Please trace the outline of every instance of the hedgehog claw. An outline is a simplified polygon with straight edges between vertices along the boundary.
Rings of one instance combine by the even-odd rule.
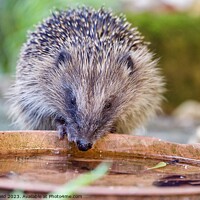
[[[57,133],[60,140],[63,140],[65,135],[66,135],[66,127],[63,125],[59,125],[57,129]]]
[[[117,129],[116,131],[116,127],[112,127],[110,130],[110,133],[116,133]]]

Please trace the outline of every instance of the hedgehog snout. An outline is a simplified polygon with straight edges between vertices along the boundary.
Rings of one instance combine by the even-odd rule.
[[[91,149],[93,144],[90,142],[85,141],[87,140],[79,139],[81,140],[77,140],[76,143],[77,146],[80,151],[87,151],[87,150]]]

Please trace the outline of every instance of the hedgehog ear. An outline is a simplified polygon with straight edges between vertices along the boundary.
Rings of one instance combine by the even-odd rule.
[[[70,53],[65,50],[63,50],[59,52],[56,62],[57,67],[59,67],[59,65],[69,62],[73,61],[72,60],[72,58],[70,54]]]
[[[133,60],[131,56],[129,55],[126,60],[127,65],[127,69],[131,70],[130,71],[129,75],[130,74],[131,75],[134,71],[135,68]]]

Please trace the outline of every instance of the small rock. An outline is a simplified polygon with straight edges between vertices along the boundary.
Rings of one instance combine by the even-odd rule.
[[[183,103],[175,109],[173,113],[172,113],[175,118],[179,120],[187,122],[188,121],[195,121],[200,123],[200,102],[192,100],[189,100]]]
[[[197,126],[194,136],[193,134],[191,138],[190,138],[188,143],[191,144],[196,143],[200,143],[200,125],[198,128]]]

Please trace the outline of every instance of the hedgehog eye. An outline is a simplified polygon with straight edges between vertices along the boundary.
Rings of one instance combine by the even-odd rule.
[[[72,97],[70,101],[70,103],[74,106],[76,106],[76,98],[74,97]]]
[[[104,106],[104,110],[109,110],[111,108],[112,104],[111,102],[106,102]]]
[[[66,51],[62,50],[63,51],[59,52],[59,54],[57,58],[57,62],[56,63],[57,67],[61,64],[68,62],[71,62],[72,59],[70,54]]]

